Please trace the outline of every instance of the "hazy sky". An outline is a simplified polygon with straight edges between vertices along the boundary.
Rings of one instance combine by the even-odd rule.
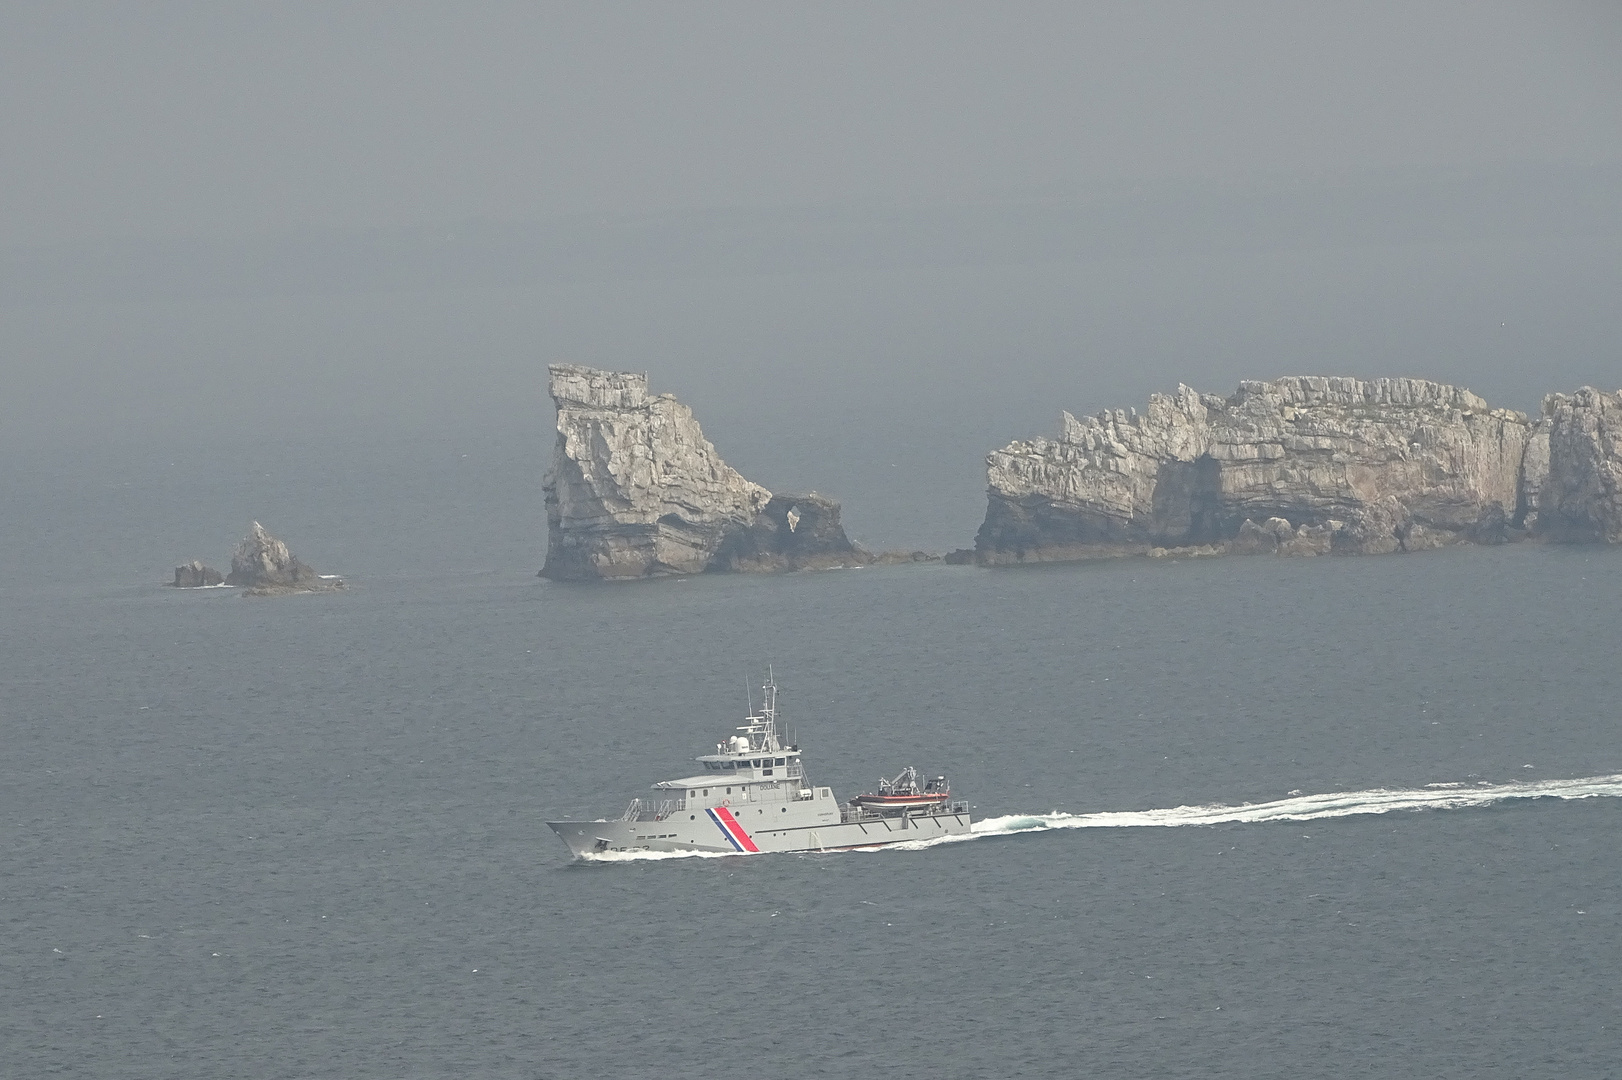
[[[472,219],[527,221],[559,214],[862,202],[927,202],[1070,190],[1101,180],[1195,180],[1545,161],[1617,161],[1622,130],[1622,11],[1616,4],[1388,3],[863,3],[808,4],[16,4],[0,15],[0,138],[7,157],[0,212],[6,242],[40,242],[112,236],[229,236],[269,229],[437,224]]]
[[[981,456],[1006,438],[1052,429],[1058,410],[1134,404],[1180,380],[1225,393],[1237,379],[1286,373],[1413,374],[1456,380],[1514,408],[1583,382],[1622,386],[1622,4],[1473,3],[903,4],[6,4],[0,14],[0,440],[9,447],[210,443],[242,433],[303,444],[428,433],[453,441],[499,428],[547,435],[544,364],[561,358],[643,371],[693,404],[722,453],[766,483],[846,489],[894,461],[934,461],[973,497]]]
[[[1622,124],[1622,11],[1613,3],[991,3],[862,3],[625,5],[246,3],[9,3],[0,19],[0,141],[7,150],[0,216],[8,243],[126,235],[235,235],[255,230],[537,219],[557,214],[961,199],[1029,191],[1065,191],[1100,180],[1225,178],[1538,161],[1617,161]]]

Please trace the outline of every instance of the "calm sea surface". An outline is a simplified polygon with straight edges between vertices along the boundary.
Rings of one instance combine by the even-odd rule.
[[[1520,547],[1360,559],[1124,562],[1004,571],[926,565],[765,578],[706,577],[606,588],[537,581],[539,503],[507,512],[447,463],[439,500],[401,490],[370,513],[405,531],[371,537],[309,507],[288,538],[314,564],[350,576],[348,594],[260,601],[155,587],[175,560],[228,550],[248,516],[220,491],[174,501],[215,533],[140,515],[143,498],[11,476],[0,619],[0,1074],[19,1077],[861,1077],[1606,1077],[1622,1075],[1622,551]],[[992,824],[977,839],[913,851],[574,864],[543,821],[575,812],[609,815],[725,735],[769,662],[814,778],[845,798],[906,764],[945,774]],[[460,544],[475,553],[459,566],[432,565]]]

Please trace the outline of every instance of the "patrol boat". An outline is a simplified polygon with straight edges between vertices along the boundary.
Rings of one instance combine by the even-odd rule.
[[[576,857],[588,857],[615,852],[689,852],[735,854],[820,851],[873,847],[969,833],[972,819],[967,803],[951,803],[944,776],[918,787],[916,770],[907,767],[895,780],[881,780],[879,793],[864,794],[841,806],[829,787],[814,786],[805,775],[799,746],[785,743],[778,726],[777,687],[768,673],[759,713],[751,708],[735,734],[717,744],[716,752],[698,757],[703,774],[653,784],[654,797],[633,799],[620,818],[547,822]]]

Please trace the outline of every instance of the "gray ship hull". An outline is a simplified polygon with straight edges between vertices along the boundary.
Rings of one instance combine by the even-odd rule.
[[[788,826],[766,821],[763,825],[748,821],[745,815],[687,814],[662,820],[608,820],[547,822],[577,858],[616,852],[690,852],[712,854],[758,854],[776,852],[812,852],[873,847],[969,834],[972,823],[968,810],[910,815],[863,815],[847,820]]]
[[[653,784],[652,794],[632,800],[621,818],[547,822],[577,858],[628,852],[683,852],[707,854],[756,854],[774,852],[807,852],[873,847],[969,834],[972,822],[967,804],[947,805],[949,790],[942,775],[921,786],[917,771],[909,766],[895,780],[880,780],[879,791],[841,806],[831,788],[812,785],[804,770],[799,746],[784,742],[777,721],[777,689],[768,672],[759,713],[749,712],[735,734],[718,744],[715,753],[697,757],[702,773]]]

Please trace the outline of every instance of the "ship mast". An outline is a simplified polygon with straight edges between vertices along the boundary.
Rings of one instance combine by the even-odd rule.
[[[776,687],[773,669],[769,666],[766,678],[762,686],[762,702],[759,712],[755,711],[752,694],[747,694],[749,702],[744,721],[735,729],[740,733],[717,744],[717,755],[728,757],[755,754],[774,754],[796,751],[798,746],[788,746],[786,750],[779,724]],[[804,777],[796,758],[792,765],[790,775],[800,779]],[[772,768],[772,762],[754,763],[758,768]]]

